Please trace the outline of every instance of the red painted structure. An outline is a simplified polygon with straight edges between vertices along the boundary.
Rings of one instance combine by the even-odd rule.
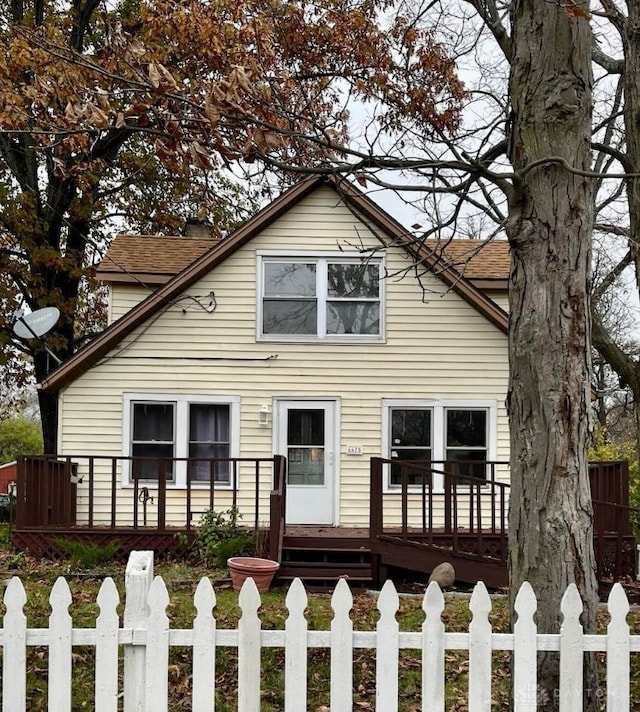
[[[9,493],[9,485],[17,482],[17,462],[14,461],[0,466],[0,493]]]

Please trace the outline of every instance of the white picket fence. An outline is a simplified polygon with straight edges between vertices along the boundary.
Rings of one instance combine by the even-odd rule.
[[[493,633],[488,617],[492,602],[482,582],[475,587],[469,605],[473,618],[466,633],[446,632],[441,616],[445,601],[439,587],[432,582],[423,597],[424,622],[420,631],[402,632],[396,619],[400,601],[392,582],[387,581],[378,598],[379,620],[374,631],[354,631],[350,613],[354,601],[346,581],[339,581],[331,600],[334,615],[329,632],[309,630],[304,614],[308,597],[299,579],[293,582],[285,598],[289,614],[283,630],[262,630],[258,612],[262,600],[252,580],[248,579],[238,597],[242,613],[237,629],[218,629],[215,617],[216,596],[209,579],[201,579],[193,599],[197,613],[191,629],[171,629],[166,612],[170,599],[163,579],[153,576],[153,562],[149,552],[135,552],[127,569],[125,614],[122,627],[116,610],[120,599],[112,578],[104,580],[96,600],[100,610],[93,629],[75,628],[68,609],[73,600],[66,580],[59,577],[50,594],[51,613],[48,628],[28,628],[24,610],[27,595],[18,577],[9,581],[3,598],[6,609],[0,639],[2,650],[2,709],[7,712],[26,712],[26,653],[29,646],[48,646],[49,712],[71,712],[72,646],[95,646],[95,712],[137,711],[162,712],[169,709],[168,671],[170,646],[192,647],[192,709],[196,712],[211,712],[215,709],[216,659],[227,647],[238,648],[238,712],[259,712],[261,695],[261,650],[267,646],[285,649],[284,711],[307,712],[307,664],[309,648],[330,649],[330,711],[347,712],[353,709],[353,649],[374,648],[376,664],[376,709],[382,712],[398,711],[400,650],[421,651],[422,698],[414,703],[429,712],[445,711],[445,654],[452,650],[468,650],[469,712],[489,712],[492,707],[492,651],[513,651],[514,707],[518,712],[535,712],[537,706],[536,651],[560,651],[560,699],[562,712],[577,712],[582,709],[583,655],[586,650],[606,652],[606,710],[618,712],[630,711],[630,653],[640,651],[640,636],[631,635],[626,619],[630,607],[621,585],[615,584],[608,601],[610,620],[606,635],[584,635],[579,619],[582,605],[575,585],[568,588],[562,600],[563,625],[558,635],[538,635],[533,618],[537,606],[531,586],[523,584],[516,601],[518,617],[513,633]],[[124,650],[124,688],[119,687],[119,655]]]

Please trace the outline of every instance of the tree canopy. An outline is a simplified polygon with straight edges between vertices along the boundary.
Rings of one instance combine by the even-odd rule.
[[[13,386],[27,373],[29,361],[18,359],[20,352],[32,356],[37,381],[50,369],[49,358],[39,342],[15,340],[11,330],[16,303],[23,301],[31,310],[55,304],[62,317],[47,339],[49,347],[63,360],[96,325],[97,306],[91,287],[91,266],[116,228],[174,232],[187,211],[202,216],[209,212],[222,233],[256,204],[229,170],[241,164],[246,170],[267,155],[273,165],[313,168],[328,157],[340,163],[348,133],[349,101],[353,96],[385,106],[376,130],[392,131],[407,121],[420,125],[423,135],[454,129],[458,125],[463,91],[452,62],[413,12],[396,10],[385,0],[324,0],[314,3],[278,0],[179,0],[107,2],[103,0],[14,0],[0,9],[0,242],[2,323],[0,327],[1,357]],[[55,404],[43,393],[40,402],[47,450],[55,447]]]
[[[37,454],[42,452],[43,446],[42,436],[38,422],[24,417],[17,417],[4,420],[0,420],[0,464],[4,464],[15,460],[20,456]]]

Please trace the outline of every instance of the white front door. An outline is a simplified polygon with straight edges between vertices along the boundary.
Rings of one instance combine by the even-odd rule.
[[[335,523],[335,475],[336,453],[336,401],[282,400],[276,404],[276,453],[287,457],[286,520],[288,524],[331,525]]]

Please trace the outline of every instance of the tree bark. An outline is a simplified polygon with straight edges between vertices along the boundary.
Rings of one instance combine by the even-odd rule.
[[[507,231],[511,246],[509,358],[510,376],[508,399],[511,453],[511,486],[509,524],[509,556],[511,605],[522,583],[529,580],[538,597],[537,621],[540,632],[558,632],[561,621],[560,600],[568,584],[576,583],[584,603],[583,624],[588,631],[594,630],[598,598],[593,549],[593,518],[588,475],[588,450],[591,378],[589,289],[593,214],[593,188],[591,182],[553,161],[529,170],[530,163],[558,156],[578,171],[590,168],[591,92],[591,32],[587,17],[569,15],[567,4],[532,0],[514,0],[511,9],[512,37],[510,159],[517,175],[510,201]],[[539,705],[546,710],[557,709],[558,654],[542,654],[539,659]],[[595,709],[595,666],[587,664],[585,709]]]

